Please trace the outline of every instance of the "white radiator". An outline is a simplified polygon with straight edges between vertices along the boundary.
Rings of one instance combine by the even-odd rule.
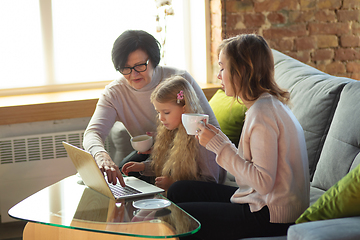
[[[61,141],[65,141],[78,147],[82,146],[83,135],[84,131],[76,131],[24,136],[4,139],[0,139],[0,205],[1,221],[4,222],[14,221],[14,219],[8,216],[8,211],[11,207],[32,194],[68,176],[75,174],[76,171],[63,146]]]

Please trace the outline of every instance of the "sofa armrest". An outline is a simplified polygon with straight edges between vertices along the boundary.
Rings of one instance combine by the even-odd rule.
[[[353,217],[334,219],[325,220],[309,222],[298,224],[293,225],[289,228],[287,236],[289,240],[306,240],[310,239],[315,240],[351,240],[360,239],[360,216],[356,216],[358,217]]]

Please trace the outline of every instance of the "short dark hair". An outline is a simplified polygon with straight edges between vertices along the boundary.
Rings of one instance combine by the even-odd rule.
[[[124,68],[128,58],[129,54],[134,51],[140,49],[146,52],[148,55],[152,65],[155,68],[159,64],[160,60],[160,45],[159,41],[150,34],[145,31],[141,30],[126,30],[115,40],[112,51],[112,59],[114,66],[117,70]]]

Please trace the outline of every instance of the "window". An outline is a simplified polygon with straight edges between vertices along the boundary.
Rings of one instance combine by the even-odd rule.
[[[158,12],[155,1],[147,0],[75,0],[0,0],[0,29],[2,38],[0,40],[0,89],[35,87],[58,84],[82,83],[113,80],[119,77],[119,73],[115,71],[111,59],[111,51],[114,40],[126,29],[141,29],[147,31],[161,41],[161,34],[156,32],[156,16]],[[188,70],[199,81],[206,81],[206,69],[200,71],[199,79],[193,74],[198,68],[199,63],[206,63],[205,16],[205,1],[172,0],[174,15],[167,17],[166,55],[161,63]],[[197,53],[191,56],[191,51],[203,49],[201,54]],[[203,27],[203,31],[199,31],[199,25]],[[203,34],[199,37],[191,34]],[[192,44],[199,44],[198,48]],[[198,29],[195,33],[192,29]]]
[[[24,87],[33,86],[37,86],[45,84],[43,52],[41,37],[40,18],[39,9],[35,1],[18,1],[4,0],[0,2],[0,29],[1,33],[0,48],[0,63],[1,69],[0,74],[1,88],[12,88],[20,85]]]

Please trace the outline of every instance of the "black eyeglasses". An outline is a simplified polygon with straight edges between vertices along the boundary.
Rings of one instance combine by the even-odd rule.
[[[125,67],[121,69],[119,68],[115,69],[124,75],[128,75],[131,74],[132,70],[134,70],[139,73],[142,72],[146,71],[147,70],[147,66],[149,62],[149,58],[146,62],[147,63],[135,65],[134,67]]]

